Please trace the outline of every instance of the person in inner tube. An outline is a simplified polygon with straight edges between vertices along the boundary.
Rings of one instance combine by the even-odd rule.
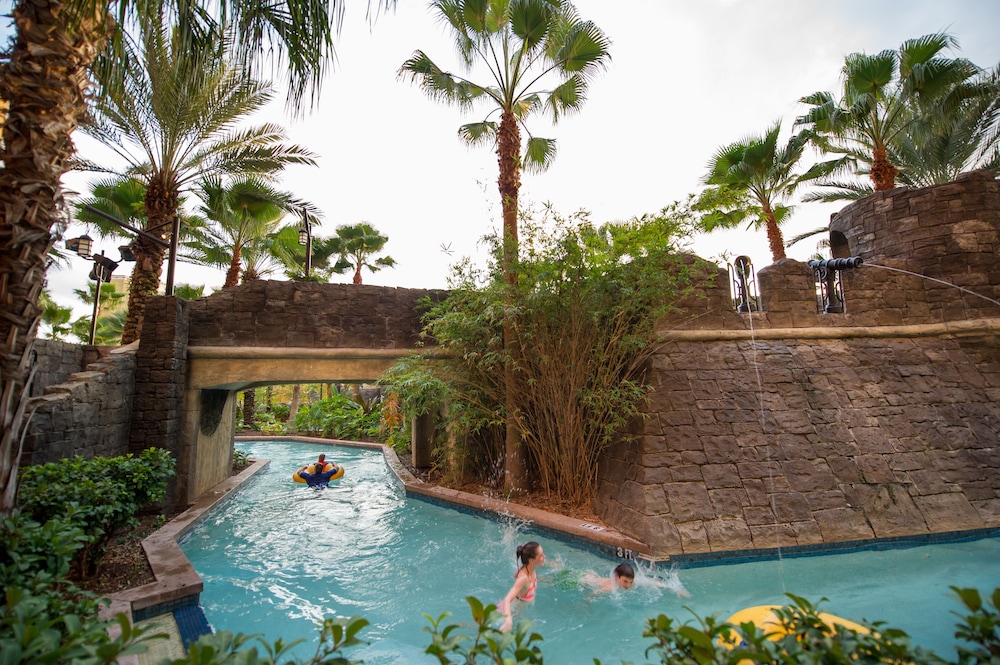
[[[331,477],[339,471],[338,465],[334,463],[330,463],[330,470],[323,471],[324,467],[327,463],[325,459],[325,454],[320,454],[318,460],[315,464],[314,468],[316,469],[314,473],[309,473],[305,470],[311,465],[304,465],[299,471],[299,475],[306,483],[309,487],[327,487]]]

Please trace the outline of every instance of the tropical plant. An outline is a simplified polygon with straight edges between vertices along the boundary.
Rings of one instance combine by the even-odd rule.
[[[228,182],[216,175],[210,175],[198,183],[197,193],[202,202],[199,211],[209,223],[192,229],[191,238],[185,241],[188,258],[200,264],[221,267],[227,270],[223,289],[239,284],[244,250],[267,242],[268,237],[275,233],[286,213],[301,208],[303,204],[288,193],[280,191],[260,177],[253,175],[240,175]]]
[[[0,98],[7,106],[0,151],[0,236],[0,273],[7,276],[0,288],[0,299],[14,316],[0,317],[0,339],[8,340],[0,357],[0,502],[0,515],[8,515],[14,508],[30,371],[30,351],[41,314],[38,298],[43,287],[54,230],[63,219],[62,175],[69,169],[75,150],[71,136],[87,115],[90,83],[86,72],[104,46],[115,25],[124,26],[135,12],[148,4],[134,0],[16,0],[11,7],[15,35],[0,74]],[[186,28],[184,35],[198,33],[225,17],[237,36],[234,40],[240,65],[273,61],[289,82],[289,107],[299,110],[306,95],[314,101],[333,54],[333,35],[343,13],[343,0],[285,0],[268,4],[257,0],[224,0],[220,2],[169,2],[179,14],[177,24]],[[109,8],[118,8],[118,21],[111,21]],[[384,0],[379,7],[394,6],[394,0]]]
[[[336,229],[336,234],[340,241],[340,259],[334,267],[334,271],[339,273],[348,269],[354,269],[353,284],[360,285],[362,281],[361,270],[366,268],[373,272],[395,265],[395,260],[390,257],[380,257],[372,261],[373,257],[383,251],[388,239],[367,223],[361,223],[353,225],[341,226]]]
[[[953,106],[973,90],[973,79],[980,70],[966,59],[945,57],[943,52],[956,46],[954,38],[946,33],[936,33],[905,41],[897,50],[885,50],[874,55],[854,53],[847,56],[841,73],[842,89],[839,101],[830,92],[820,91],[799,100],[810,106],[809,110],[795,121],[814,130],[816,145],[826,152],[841,154],[870,166],[869,175],[876,192],[894,187],[899,167],[889,159],[892,145],[908,126],[922,118],[933,116]]]
[[[785,145],[778,144],[781,124],[778,120],[762,135],[751,135],[720,148],[708,163],[708,171],[702,182],[710,187],[694,203],[694,209],[705,213],[700,221],[704,231],[733,228],[748,220],[751,226],[758,229],[763,227],[766,231],[773,260],[777,261],[786,257],[783,237],[779,226],[791,216],[793,209],[787,202],[802,183],[830,174],[841,166],[841,162],[834,161],[818,163],[803,173],[796,172],[810,137],[808,131],[792,136]]]
[[[514,414],[539,490],[569,502],[583,505],[593,496],[600,453],[625,434],[626,425],[640,414],[649,389],[643,378],[642,366],[655,347],[654,324],[686,290],[695,273],[677,250],[685,222],[672,214],[650,215],[624,222],[595,227],[583,214],[565,219],[549,211],[541,219],[523,218],[524,234],[517,289],[512,300],[502,272],[503,242],[494,236],[491,268],[485,272],[466,265],[457,267],[449,296],[425,314],[426,332],[444,353],[425,365],[447,387],[447,423],[455,439],[493,426]],[[505,345],[502,333],[507,306],[518,309],[516,345]],[[506,365],[515,367],[515,409],[503,411],[508,389],[502,370]],[[406,380],[398,387],[411,403],[416,403]],[[496,469],[498,460],[492,458],[480,472],[485,475]],[[430,382],[409,370],[401,375],[425,384]],[[467,456],[479,456],[472,437]]]
[[[39,302],[43,308],[42,312],[41,323],[48,329],[44,336],[49,339],[55,340],[60,339],[71,331],[69,323],[72,316],[72,308],[61,306],[53,300],[47,291],[43,291],[40,297]]]
[[[123,309],[98,315],[93,342],[94,345],[103,346],[120,346],[127,311]],[[90,344],[91,316],[82,316],[73,321],[71,325],[71,333],[82,344]]]
[[[581,20],[573,4],[559,0],[433,0],[432,9],[450,29],[463,67],[471,73],[475,67],[486,68],[482,84],[444,70],[422,51],[417,51],[400,67],[399,74],[417,82],[430,97],[468,110],[482,104],[489,108],[484,120],[460,126],[458,135],[469,144],[492,144],[499,164],[498,184],[503,216],[503,273],[512,289],[517,282],[519,193],[522,167],[530,172],[546,169],[556,155],[556,141],[530,135],[524,122],[531,113],[548,113],[553,121],[579,109],[585,100],[589,79],[609,62],[609,39],[593,22]],[[508,490],[521,491],[527,487],[527,473],[513,413],[508,413],[506,451]],[[508,343],[513,344],[514,324],[508,320],[503,330]],[[511,366],[503,370],[508,383],[514,383]],[[521,126],[529,136],[522,153]],[[499,113],[499,123],[491,117]],[[514,407],[512,396],[507,408]]]
[[[312,153],[298,146],[286,144],[282,128],[269,124],[239,130],[237,124],[271,101],[271,86],[254,80],[238,67],[233,47],[220,31],[196,40],[183,39],[181,32],[171,27],[162,11],[154,16],[143,16],[135,40],[129,34],[111,44],[116,47],[96,62],[93,74],[102,92],[94,105],[94,121],[83,128],[85,132],[115,150],[145,187],[146,233],[162,239],[174,223],[182,191],[196,181],[224,174],[274,174],[289,164],[316,164]],[[158,288],[165,251],[163,245],[141,235],[132,244],[136,261],[129,294],[129,311],[122,340],[126,345],[138,338],[146,301]],[[98,165],[83,162],[84,168],[101,169]]]

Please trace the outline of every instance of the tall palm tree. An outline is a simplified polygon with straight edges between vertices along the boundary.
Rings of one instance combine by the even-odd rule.
[[[237,65],[221,33],[197,42],[186,41],[167,22],[164,14],[142,19],[137,41],[126,36],[95,64],[95,77],[103,92],[94,106],[94,121],[82,129],[111,148],[130,165],[130,173],[145,185],[144,207],[149,235],[164,239],[178,213],[181,192],[197,180],[220,174],[245,173],[276,173],[289,164],[316,164],[312,153],[302,147],[286,144],[284,130],[271,123],[239,131],[238,123],[270,102],[272,87],[248,77]],[[141,235],[131,243],[136,262],[132,275],[128,312],[122,342],[126,344],[138,339],[147,298],[158,290],[165,247]],[[84,167],[101,168],[84,162]]]
[[[790,217],[793,207],[788,204],[788,200],[802,183],[831,173],[842,165],[838,160],[818,163],[802,174],[796,172],[810,137],[807,131],[794,136],[784,145],[779,145],[780,121],[773,124],[763,136],[751,135],[720,148],[710,161],[703,183],[709,186],[694,204],[695,210],[704,212],[700,225],[706,232],[722,228],[733,228],[748,220],[754,228],[765,228],[773,261],[786,258],[785,247],[780,225]]]
[[[390,257],[380,257],[372,261],[373,257],[383,251],[388,239],[367,223],[337,227],[336,233],[341,242],[339,268],[354,269],[353,284],[362,284],[361,272],[364,267],[375,273],[383,268],[395,266],[395,260]]]
[[[249,246],[262,243],[270,235],[275,232],[286,213],[301,209],[303,204],[288,193],[279,191],[259,176],[242,175],[225,184],[217,175],[206,178],[198,184],[198,194],[203,203],[198,210],[209,221],[209,225],[194,232],[194,237],[186,243],[191,251],[188,256],[200,264],[222,267],[228,271],[223,288],[236,286],[239,282],[242,265],[242,252]]]
[[[30,350],[40,318],[39,296],[43,287],[48,251],[53,242],[52,227],[62,218],[63,196],[60,180],[75,152],[71,136],[86,116],[88,100],[87,70],[113,32],[108,10],[113,6],[119,10],[118,26],[128,14],[148,3],[128,0],[14,0],[11,13],[16,31],[9,56],[0,66],[0,97],[8,106],[0,149],[0,272],[7,277],[0,286],[0,301],[10,316],[0,317],[0,440],[0,516],[9,515],[14,507],[30,377]],[[249,64],[277,56],[276,63],[289,82],[289,105],[298,112],[306,95],[314,101],[333,54],[333,35],[343,11],[343,0],[235,0],[182,2],[167,0],[171,5],[212,22],[225,14],[237,31],[242,62]],[[393,6],[395,0],[384,0],[380,7]]]
[[[431,9],[449,26],[464,69],[469,72],[478,67],[486,70],[481,84],[441,68],[424,51],[417,51],[400,67],[399,74],[417,82],[431,98],[467,109],[482,105],[489,109],[484,120],[460,126],[458,135],[470,144],[491,144],[496,152],[499,167],[498,186],[501,199],[503,222],[503,274],[509,287],[516,283],[518,199],[522,167],[530,171],[546,169],[556,155],[556,141],[530,135],[524,123],[531,113],[548,113],[553,121],[579,109],[585,100],[589,79],[608,63],[610,41],[593,22],[581,20],[573,4],[559,0],[432,0]],[[507,412],[506,489],[520,491],[527,489],[526,468],[513,414]],[[505,345],[513,344],[513,323],[508,320],[504,327]],[[529,136],[522,153],[521,127]],[[508,367],[508,386],[513,384],[513,368]]]
[[[900,168],[889,159],[892,144],[907,127],[921,117],[954,103],[956,94],[961,94],[962,84],[971,80],[979,69],[966,59],[944,57],[944,50],[957,46],[954,38],[946,33],[936,33],[905,41],[897,50],[885,50],[874,55],[855,53],[847,56],[841,73],[842,89],[840,100],[825,91],[813,93],[799,100],[812,108],[796,120],[796,124],[810,127],[815,131],[817,145],[824,151],[846,155],[871,165],[869,174],[876,192],[893,188]]]

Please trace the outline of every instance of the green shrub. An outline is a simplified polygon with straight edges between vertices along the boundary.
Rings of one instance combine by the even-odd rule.
[[[375,406],[376,400],[367,401],[359,396],[349,397],[342,395],[334,395],[307,406],[301,407],[296,415],[295,424],[296,431],[315,433],[325,437],[349,440],[363,440],[377,434],[380,421],[380,413]]]
[[[74,556],[90,541],[81,528],[73,525],[74,516],[59,517],[42,524],[19,512],[0,521],[0,542],[4,543],[0,551],[0,587],[10,591],[18,588],[46,605],[48,613],[56,616],[64,614],[97,615],[97,598],[80,590],[67,579]]]
[[[142,629],[131,626],[125,615],[119,614],[115,622],[104,622],[96,620],[96,613],[86,615],[62,614],[54,610],[46,598],[34,596],[22,589],[8,586],[0,615],[0,661],[5,665],[46,665],[51,664],[100,665],[118,663],[121,656],[142,653],[147,650],[145,643],[153,639],[167,638],[166,634],[149,634]],[[115,623],[119,626],[120,635],[112,640],[107,629]]]
[[[27,467],[22,470],[17,506],[25,515],[42,524],[65,517],[91,537],[76,557],[82,575],[89,575],[91,563],[102,553],[108,537],[117,529],[137,523],[136,515],[144,506],[164,500],[167,480],[174,474],[174,461],[167,450],[150,448],[137,457],[130,455],[111,458],[100,457],[87,459],[78,456],[55,462]]]

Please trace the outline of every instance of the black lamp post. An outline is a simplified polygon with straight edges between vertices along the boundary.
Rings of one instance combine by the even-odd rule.
[[[67,240],[65,244],[66,248],[74,251],[81,257],[93,260],[94,264],[88,278],[96,281],[94,304],[91,323],[89,343],[94,345],[96,334],[96,325],[99,314],[101,289],[102,283],[110,282],[113,272],[121,261],[135,260],[130,252],[122,251],[122,257],[120,261],[116,262],[105,256],[103,252],[95,255],[91,253],[93,242],[89,236],[85,234],[78,238]]]
[[[305,277],[309,280],[311,273],[311,264],[312,244],[311,223],[308,218],[305,208],[302,209],[302,226],[299,231],[299,245],[305,245],[306,250],[305,269]]]

